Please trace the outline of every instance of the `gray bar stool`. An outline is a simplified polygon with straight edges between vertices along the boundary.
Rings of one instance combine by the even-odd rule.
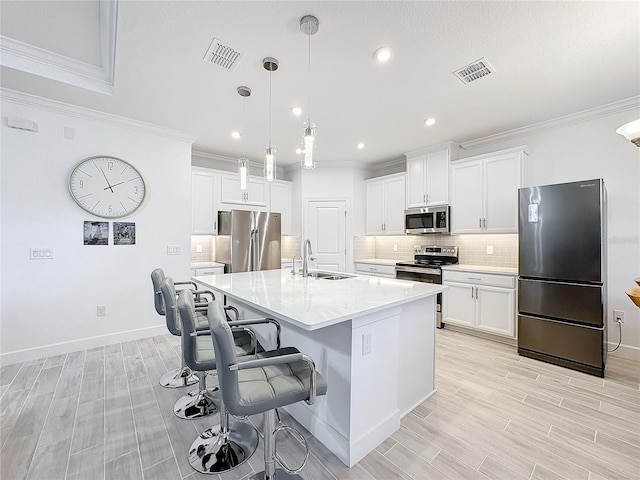
[[[306,448],[306,459],[298,469],[289,469],[276,455],[275,434],[282,429],[294,430],[289,427],[281,426],[276,428],[276,408],[302,401],[313,404],[317,396],[326,394],[327,384],[324,378],[317,373],[312,359],[294,349],[292,353],[284,349],[260,353],[253,358],[238,358],[235,351],[232,332],[229,324],[220,313],[210,306],[208,315],[216,358],[221,397],[226,410],[225,415],[248,416],[264,412],[264,448],[265,470],[253,476],[251,480],[268,480],[303,479],[297,473],[303,468],[308,457],[308,447],[303,436],[298,434]],[[192,467],[202,472],[209,460],[202,453],[206,451],[200,447],[203,439],[201,434],[189,450],[189,460]],[[276,469],[276,460],[284,469]],[[184,296],[185,303],[189,297]]]
[[[161,290],[165,304],[167,323],[180,330],[182,355],[185,364],[194,374],[198,379],[198,388],[189,392],[180,398],[174,405],[174,414],[180,418],[191,419],[207,416],[218,412],[217,404],[218,400],[217,388],[212,389],[206,388],[206,371],[215,370],[215,361],[209,329],[203,329],[204,321],[208,324],[206,312],[196,311],[194,306],[194,311],[189,324],[182,322],[178,311],[176,291],[171,277],[167,277],[162,281]],[[262,349],[258,344],[255,334],[249,328],[236,328],[234,334],[235,341],[240,355],[250,354]],[[194,303],[194,293],[190,290],[182,290],[179,295],[188,295]]]
[[[167,316],[166,308],[162,293],[160,289],[162,283],[166,277],[162,268],[157,268],[152,271],[151,276],[154,294],[154,305],[156,312],[160,315],[165,317],[167,328],[172,335],[181,336],[180,326],[176,326],[174,315],[172,311]],[[166,388],[179,388],[192,385],[198,382],[198,379],[185,364],[182,357],[182,366],[176,369],[169,371],[161,376],[159,380],[160,385]],[[206,312],[207,298],[213,300],[213,293],[209,291],[200,291],[196,293],[196,300],[203,310],[199,315],[197,321],[198,329],[208,329],[208,323],[206,319]],[[176,286],[186,286],[193,287],[195,291],[198,286],[193,282],[174,282],[174,291]],[[204,299],[206,303],[200,303]]]
[[[245,462],[253,453],[257,447],[258,441],[258,433],[254,427],[245,422],[235,421],[231,424],[223,401],[217,396],[217,403],[220,413],[220,425],[216,425],[206,430],[199,438],[204,438],[204,443],[192,446],[189,453],[199,458],[197,470],[203,473],[213,474],[228,471]],[[183,327],[183,339],[189,338],[197,340],[193,343],[193,348],[185,345],[187,363],[195,370],[204,369],[210,370],[216,368],[216,360],[214,354],[210,331],[206,333],[194,331],[194,321],[195,310],[192,296],[183,291],[178,297],[178,309]],[[238,353],[243,359],[242,354],[247,353],[246,347],[238,345],[237,334],[234,330],[232,337],[232,347],[234,354]],[[209,310],[219,309],[221,315],[225,315],[221,302],[213,302],[209,303]],[[232,326],[236,323],[247,324],[247,321],[231,322]],[[245,358],[256,358],[254,354]],[[220,393],[218,388],[215,393]]]

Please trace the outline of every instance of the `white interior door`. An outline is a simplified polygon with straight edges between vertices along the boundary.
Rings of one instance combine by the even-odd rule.
[[[320,270],[339,271],[344,272],[346,268],[346,200],[331,201],[327,200],[313,200],[308,202],[307,223],[307,236],[310,240],[315,261],[310,265]]]

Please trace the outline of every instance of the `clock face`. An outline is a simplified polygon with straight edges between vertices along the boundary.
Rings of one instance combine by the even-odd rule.
[[[122,217],[133,213],[143,202],[145,195],[145,184],[141,175],[132,165],[118,158],[107,156],[98,156],[85,159],[76,165],[69,176],[69,190],[73,198],[78,205],[88,212],[101,217],[112,218]]]

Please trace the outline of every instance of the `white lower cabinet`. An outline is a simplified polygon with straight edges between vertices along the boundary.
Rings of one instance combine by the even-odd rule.
[[[503,275],[458,271],[447,271],[443,269],[443,284],[450,288],[444,292],[443,303],[443,320],[445,324],[449,323],[490,333],[515,338],[515,301],[516,297],[515,282],[515,275]]]
[[[375,276],[378,277],[395,278],[395,266],[393,265],[382,264],[360,263],[356,262],[355,265],[356,274],[361,275]]]

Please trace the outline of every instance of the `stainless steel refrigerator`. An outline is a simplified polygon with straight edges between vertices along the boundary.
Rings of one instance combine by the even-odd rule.
[[[583,181],[519,189],[519,277],[518,300],[518,350],[519,354],[603,377],[606,358],[606,191],[602,178]]]
[[[218,235],[215,242],[216,248],[216,261],[225,264],[225,273],[232,273],[276,269],[281,269],[281,214],[277,213],[235,210],[218,212]]]

